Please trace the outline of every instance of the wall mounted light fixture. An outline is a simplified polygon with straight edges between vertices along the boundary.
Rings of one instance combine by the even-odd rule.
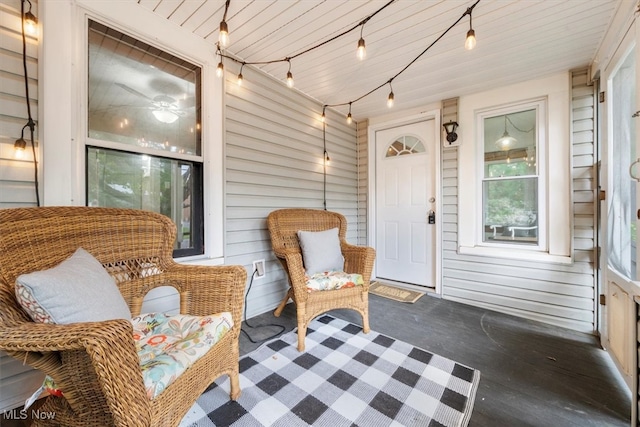
[[[446,139],[449,144],[451,144],[458,140],[458,136],[456,130],[459,125],[456,121],[450,121],[447,123],[443,124],[446,134]]]

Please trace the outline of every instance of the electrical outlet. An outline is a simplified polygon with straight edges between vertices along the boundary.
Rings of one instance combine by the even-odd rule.
[[[265,260],[263,259],[261,260],[257,260],[253,262],[253,270],[254,274],[256,274],[255,278],[263,278],[265,275]]]

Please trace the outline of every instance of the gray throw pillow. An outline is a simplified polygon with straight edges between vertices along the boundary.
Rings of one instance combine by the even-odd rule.
[[[298,231],[297,233],[302,253],[306,273],[310,276],[314,274],[329,271],[344,271],[344,258],[341,252],[338,228],[334,228],[328,230],[319,232],[303,231]]]
[[[21,275],[17,278],[15,291],[18,300],[35,322],[65,324],[81,322],[101,321],[115,319],[131,319],[131,313],[114,280],[96,258],[80,247],[73,255],[51,269]]]

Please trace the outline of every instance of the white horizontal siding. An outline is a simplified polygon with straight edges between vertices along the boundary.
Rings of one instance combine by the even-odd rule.
[[[20,0],[7,0],[0,5],[0,208],[22,207],[35,205],[34,174],[33,156],[29,144],[22,160],[15,159],[13,146],[16,139],[20,138],[22,129],[27,121],[27,111],[25,98],[24,73],[22,61],[22,41],[20,31]],[[0,352],[0,411],[11,409],[24,404],[25,400],[39,388],[44,377],[41,373],[8,356],[4,352]],[[28,81],[33,119],[37,121],[37,96],[38,92],[37,69],[37,40],[27,37],[27,70],[29,77]],[[37,16],[37,2],[32,0],[32,10]],[[28,128],[24,138],[28,141]],[[36,150],[37,148],[37,126],[36,128]]]
[[[366,246],[368,243],[368,235],[367,231],[368,221],[368,191],[369,187],[368,182],[368,120],[361,120],[356,124],[357,128],[357,160],[358,182],[358,198],[357,202],[358,214],[357,244]]]
[[[443,298],[482,307],[585,332],[593,332],[595,328],[595,230],[594,226],[595,210],[594,121],[593,88],[587,85],[587,74],[586,69],[572,73],[572,165],[566,165],[572,167],[573,235],[573,263],[569,265],[492,258],[457,254],[457,200],[458,172],[457,149],[443,150]]]
[[[21,132],[27,121],[27,110],[25,98],[24,70],[22,60],[22,45],[20,11],[20,0],[10,0],[0,5],[0,208],[32,206],[36,203],[34,186],[35,178],[32,150],[28,144],[22,160],[15,159],[14,142],[21,136]],[[37,69],[37,40],[27,36],[26,41],[26,58],[32,118],[37,122],[37,96],[38,92]],[[38,126],[35,127],[36,149],[38,151]],[[37,2],[33,2],[32,11],[37,14]],[[27,129],[24,136],[28,142],[29,130]]]
[[[236,83],[234,64],[228,64],[231,71],[227,73],[225,107],[225,263],[245,265],[251,277],[253,260],[266,260],[266,277],[253,281],[247,301],[247,318],[274,309],[283,297],[288,287],[288,280],[282,268],[272,252],[266,221],[267,214],[278,208],[295,207],[322,209],[325,192],[323,169],[323,134],[320,119],[322,105],[295,91],[289,89],[280,82],[246,65],[243,69],[244,82],[240,88]],[[359,239],[359,220],[363,214],[359,201],[358,187],[362,184],[358,168],[359,156],[355,123],[349,127],[343,117],[327,109],[326,146],[331,160],[327,169],[326,186],[327,209],[337,211],[345,215],[349,223],[347,239],[355,244]]]

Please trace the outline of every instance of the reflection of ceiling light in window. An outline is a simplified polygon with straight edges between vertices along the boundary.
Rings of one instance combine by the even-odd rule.
[[[178,115],[168,110],[164,109],[160,109],[158,110],[153,110],[152,112],[155,118],[160,122],[169,124],[174,122],[178,119]]]
[[[507,130],[507,114],[504,117],[504,132],[502,136],[495,143],[498,148],[502,150],[509,150],[513,145],[517,143],[517,141],[514,137],[510,136]]]

